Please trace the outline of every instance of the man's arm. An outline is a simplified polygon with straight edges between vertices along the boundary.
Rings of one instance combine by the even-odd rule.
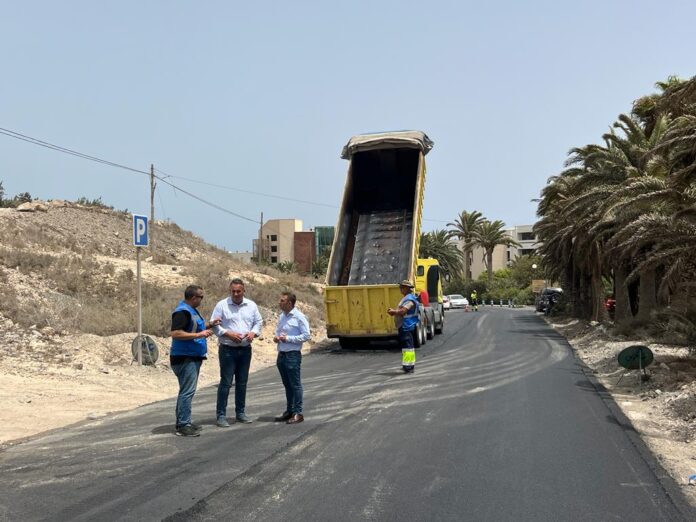
[[[254,338],[259,336],[260,334],[263,323],[262,317],[258,309],[258,306],[254,303],[252,324],[249,332],[244,336],[250,343]]]
[[[301,343],[311,340],[311,335],[308,320],[303,316],[298,316],[298,318],[300,333],[299,335],[294,335],[286,336],[287,342],[294,343]]]
[[[408,300],[404,305],[397,308],[389,308],[387,312],[389,315],[402,317],[406,315],[415,305],[412,301]]]
[[[257,306],[255,304],[254,313],[254,322],[253,326],[251,330],[256,336],[260,335],[263,323],[263,319]]]

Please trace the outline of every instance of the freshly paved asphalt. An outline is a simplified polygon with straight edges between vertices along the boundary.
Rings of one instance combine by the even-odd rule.
[[[215,387],[199,391],[194,402],[194,415],[206,426],[200,438],[184,438],[173,436],[173,399],[57,431],[0,452],[0,520],[384,520],[415,521],[448,520],[619,520],[644,521],[696,519],[696,513],[686,502],[675,484],[657,464],[611,399],[588,377],[566,343],[530,310],[487,307],[478,312],[449,311],[444,333],[419,350],[416,374],[405,375],[399,370],[400,353],[384,349],[350,352],[334,347],[303,359],[306,421],[296,426],[274,423],[272,418],[284,409],[284,394],[275,367],[251,374],[247,410],[256,422],[220,430],[214,426]]]

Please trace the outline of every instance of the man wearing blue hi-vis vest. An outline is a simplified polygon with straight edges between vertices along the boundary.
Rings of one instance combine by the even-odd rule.
[[[399,344],[402,349],[402,368],[405,373],[411,373],[415,371],[415,353],[413,336],[419,322],[418,307],[418,300],[413,294],[414,285],[408,280],[403,280],[400,284],[400,290],[403,297],[396,308],[388,308],[387,313],[394,317],[398,333]]]
[[[172,323],[171,330],[172,344],[170,352],[170,365],[179,382],[179,392],[176,405],[176,435],[188,437],[194,437],[200,434],[201,428],[191,421],[191,405],[196,389],[201,365],[207,354],[207,338],[213,333],[211,328],[219,324],[220,320],[214,320],[206,324],[197,309],[200,305],[204,296],[203,290],[200,286],[190,285],[185,290],[183,300],[179,302],[172,314]]]

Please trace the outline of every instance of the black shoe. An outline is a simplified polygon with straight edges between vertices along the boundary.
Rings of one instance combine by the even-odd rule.
[[[195,429],[191,424],[177,428],[176,433],[177,436],[190,437],[196,437],[200,436],[200,431]]]
[[[290,419],[285,422],[288,424],[294,424],[299,423],[304,421],[304,419],[303,414],[293,414]]]
[[[293,415],[293,414],[287,411],[281,414],[281,415],[274,418],[275,423],[276,422],[284,422],[290,419]]]

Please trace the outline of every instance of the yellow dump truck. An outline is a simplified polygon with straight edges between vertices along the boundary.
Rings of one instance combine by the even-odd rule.
[[[426,170],[425,157],[434,145],[427,135],[419,131],[401,131],[354,136],[343,149],[342,157],[350,161],[326,279],[325,300],[328,337],[339,339],[342,346],[359,347],[373,340],[396,338],[397,334],[393,318],[387,314],[387,309],[396,305],[402,297],[399,290],[399,282],[404,279],[415,280],[419,244]],[[427,335],[427,318],[421,306],[422,321],[414,336],[417,346],[425,342]]]

